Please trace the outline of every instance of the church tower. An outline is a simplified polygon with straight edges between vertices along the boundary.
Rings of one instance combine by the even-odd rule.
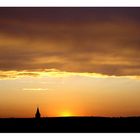
[[[35,116],[36,119],[40,119],[41,116],[40,113],[38,106],[37,109]]]

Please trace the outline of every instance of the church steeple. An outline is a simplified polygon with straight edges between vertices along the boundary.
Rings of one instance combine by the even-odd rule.
[[[37,112],[36,110],[35,118],[40,119],[41,115],[40,114],[39,108],[37,106]]]

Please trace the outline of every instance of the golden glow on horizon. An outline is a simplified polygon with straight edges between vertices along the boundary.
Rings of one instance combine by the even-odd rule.
[[[68,111],[63,111],[65,112],[61,112],[59,116],[66,117],[74,116]]]
[[[32,72],[26,71],[21,71],[16,74],[24,77],[20,78],[16,78],[12,80],[10,78],[6,80],[0,80],[0,90],[1,94],[0,103],[0,108],[1,110],[0,117],[34,117],[34,108],[37,104],[40,108],[41,116],[50,116],[54,116],[52,117],[61,116],[67,117],[70,116],[117,116],[140,115],[139,107],[140,105],[139,101],[140,95],[138,94],[140,90],[139,84],[140,80],[123,77],[115,77],[99,78],[82,75],[78,75],[79,73],[62,72],[63,77],[59,71],[45,72],[39,72],[43,75],[33,77]],[[14,74],[17,72],[15,71],[8,73],[10,74]],[[28,77],[31,73],[32,76]],[[51,76],[49,75],[51,72]],[[34,73],[38,72],[33,72]]]

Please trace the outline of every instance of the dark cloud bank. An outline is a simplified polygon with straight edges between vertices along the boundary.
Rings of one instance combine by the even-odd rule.
[[[7,70],[26,70],[49,69],[55,68],[63,71],[76,72],[89,72],[100,73],[110,75],[122,76],[129,75],[140,75],[140,27],[139,29],[140,21],[140,8],[0,8],[0,70],[6,71]]]

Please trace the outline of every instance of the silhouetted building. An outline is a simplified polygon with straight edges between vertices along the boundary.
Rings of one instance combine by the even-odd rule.
[[[37,112],[36,110],[35,118],[40,119],[41,115],[40,114],[39,108],[37,106]]]

